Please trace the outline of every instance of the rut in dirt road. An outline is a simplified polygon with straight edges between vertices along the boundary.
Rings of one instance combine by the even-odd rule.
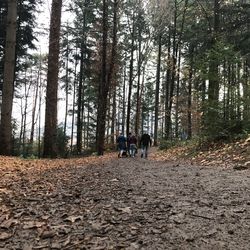
[[[248,170],[238,171],[231,169],[195,166],[173,162],[156,161],[151,151],[148,159],[134,158],[118,158],[114,156],[108,161],[101,160],[98,164],[92,164],[88,166],[60,167],[45,171],[36,175],[32,172],[33,180],[29,182],[29,172],[23,172],[8,189],[11,195],[11,199],[6,195],[1,195],[1,212],[8,216],[1,219],[0,249],[153,249],[249,249],[250,245],[249,233],[250,229],[250,175]],[[40,185],[40,191],[34,189],[34,185]]]

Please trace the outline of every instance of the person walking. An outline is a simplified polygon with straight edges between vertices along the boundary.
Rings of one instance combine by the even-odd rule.
[[[117,138],[117,145],[119,153],[118,152],[118,156],[120,159],[123,155],[123,152],[126,152],[127,148],[126,145],[126,141],[127,141],[125,136],[121,133],[120,134]]]
[[[129,151],[130,157],[135,157],[137,146],[137,141],[136,136],[131,134],[132,133],[129,133],[128,142],[127,140]]]
[[[141,158],[147,158],[148,154],[148,149],[149,145],[152,146],[152,140],[149,134],[145,133],[141,136],[140,142],[141,152]]]

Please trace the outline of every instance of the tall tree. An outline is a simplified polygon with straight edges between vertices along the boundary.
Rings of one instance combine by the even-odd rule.
[[[46,94],[46,104],[45,123],[44,142],[44,146],[43,157],[56,157],[58,152],[57,151],[56,138],[57,140],[57,103],[58,99],[57,95],[58,87],[59,57],[59,46],[60,32],[61,20],[62,0],[53,0],[52,5],[50,25],[49,52],[48,59],[47,89]]]
[[[134,66],[134,55],[135,45],[134,47],[135,41],[135,14],[133,10],[132,24],[131,39],[130,62],[129,67],[129,80],[128,89],[127,108],[127,113],[126,128],[127,138],[130,131],[130,127],[131,109],[131,98],[133,85],[133,81],[134,75],[133,76]]]
[[[160,82],[161,64],[162,44],[162,34],[159,34],[158,37],[158,49],[157,64],[156,81],[155,98],[155,114],[154,131],[154,146],[157,146],[158,144],[158,126],[159,108],[159,97],[160,93],[159,92],[160,86]]]
[[[212,53],[210,58],[209,65],[209,76],[208,95],[208,99],[209,105],[207,115],[207,120],[208,124],[207,129],[208,129],[208,133],[217,133],[219,128],[218,121],[220,120],[219,117],[219,83],[219,74],[218,70],[219,64],[217,56]],[[220,1],[218,0],[214,0],[213,14],[214,14],[213,26],[211,38],[211,48],[215,48],[216,44],[218,40],[220,20]]]
[[[4,65],[4,79],[3,84],[2,107],[1,113],[0,136],[0,154],[6,155],[10,155],[12,151],[12,126],[11,121],[13,100],[14,84],[15,55],[16,43],[16,35],[17,13],[17,0],[9,0],[8,3],[7,26],[6,35],[5,56]]]
[[[108,27],[108,21],[107,4],[106,0],[103,0],[102,3],[103,3],[102,20],[102,58],[101,77],[99,85],[98,94],[98,100],[97,121],[96,139],[97,145],[97,151],[98,155],[103,155],[104,151],[105,133],[105,123],[107,108],[107,98],[109,90],[109,88],[107,80],[107,71],[106,67],[107,61],[107,49]]]
[[[112,41],[112,45],[111,52],[109,69],[107,79],[107,83],[110,88],[110,92],[111,90],[113,90],[113,94],[112,96],[113,100],[112,105],[112,109],[111,136],[111,143],[115,144],[114,143],[115,125],[116,105],[116,84],[113,83],[115,79],[116,74],[115,69],[116,64],[117,60],[117,42],[118,22],[118,0],[114,0],[113,11],[113,22]],[[114,88],[112,89],[111,89],[112,86]]]

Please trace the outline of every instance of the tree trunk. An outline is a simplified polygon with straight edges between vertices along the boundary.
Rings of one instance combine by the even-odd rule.
[[[43,94],[42,87],[42,83],[40,78],[39,93],[39,97],[38,112],[38,158],[41,158],[42,153],[41,150],[41,115],[42,99],[42,92]]]
[[[58,87],[59,58],[59,44],[60,34],[61,18],[62,0],[53,0],[52,3],[51,19],[50,24],[49,52],[48,59],[47,89],[46,94],[46,100],[45,123],[44,142],[44,146],[43,157],[56,157],[58,153],[57,144],[56,145],[57,137],[57,103],[58,99],[57,95]]]
[[[13,0],[9,0],[8,3],[7,26],[6,35],[5,56],[4,67],[3,85],[2,98],[1,116],[0,133],[0,155],[11,155],[12,151],[12,126],[11,121],[13,100],[14,88],[14,77],[15,61],[16,39],[16,33],[17,11],[17,1]]]
[[[140,121],[141,107],[141,99],[140,94],[141,88],[140,84],[141,78],[142,57],[142,52],[141,48],[142,43],[142,39],[141,32],[142,34],[142,29],[141,25],[139,25],[138,36],[138,57],[137,82],[136,100],[136,106],[135,123],[135,131],[134,131],[136,136],[138,136],[139,132]]]
[[[177,6],[176,6],[175,7],[174,14],[173,33],[172,55],[172,64],[171,71],[169,91],[169,101],[166,114],[166,125],[165,123],[166,129],[166,138],[169,139],[170,135],[171,127],[172,123],[171,116],[173,100],[174,91],[176,75],[176,35],[177,29],[176,31],[177,21]],[[175,6],[176,4],[176,2],[175,1]]]
[[[31,146],[32,147],[34,139],[35,120],[37,105],[38,97],[39,87],[41,83],[41,62],[42,58],[40,53],[39,60],[39,67],[37,75],[36,84],[34,88],[35,88],[35,94],[33,100],[32,114],[31,125],[30,140],[29,142]]]
[[[67,26],[67,40],[66,57],[66,70],[65,87],[65,96],[66,94],[65,101],[65,112],[64,125],[63,134],[64,132],[64,136],[66,139],[67,131],[67,126],[68,110],[69,94],[68,92],[69,88],[69,42],[68,35],[69,31]],[[68,27],[68,24],[67,25]]]
[[[250,127],[249,123],[250,119],[250,90],[249,73],[249,68],[246,60],[244,63],[243,85],[243,120],[244,128],[245,128],[249,129]]]
[[[112,118],[111,129],[111,144],[114,145],[115,143],[115,135],[116,119],[116,89],[114,89],[113,92],[112,101],[113,99],[112,108],[112,116],[111,120]]]
[[[113,28],[112,47],[111,52],[110,65],[108,75],[107,84],[110,88],[110,92],[111,90],[111,85],[113,88],[113,92],[112,96],[113,100],[112,106],[111,125],[111,143],[114,144],[115,123],[116,105],[116,84],[113,83],[115,79],[115,67],[117,56],[117,38],[118,20],[117,16],[118,10],[118,0],[114,0],[113,13]]]
[[[191,139],[192,137],[192,90],[193,72],[193,66],[194,62],[193,59],[194,55],[194,50],[193,45],[190,45],[190,64],[189,70],[188,87],[188,112],[187,116],[188,126],[187,135],[188,133],[188,139]]]
[[[75,102],[76,90],[77,74],[77,61],[78,63],[77,57],[75,57],[74,74],[73,92],[72,109],[72,113],[71,130],[71,142],[70,146],[71,150],[71,155],[73,152],[73,146],[74,134],[75,118]],[[76,49],[76,53],[77,55],[77,51]]]
[[[129,72],[129,83],[127,107],[127,117],[126,126],[126,130],[127,138],[130,131],[130,123],[131,103],[131,99],[133,84],[133,76],[134,58],[134,52],[135,34],[135,24],[134,15],[133,13],[132,29],[131,40],[132,38],[131,47],[130,63]]]
[[[84,89],[83,84],[83,80],[84,56],[84,51],[83,41],[81,45],[80,69],[79,76],[80,74],[79,81],[78,89],[77,106],[77,139],[76,143],[77,153],[80,154],[81,154],[82,150],[82,137],[83,119],[82,115],[83,89]]]
[[[218,126],[217,126],[219,119],[219,109],[218,111],[219,105],[218,101],[219,97],[219,78],[218,73],[219,75],[218,68],[219,64],[218,63],[218,59],[215,57],[210,59],[209,64],[209,77],[208,94],[208,98],[209,106],[207,116],[207,124],[208,122],[207,129],[209,134],[214,135],[218,132]],[[218,36],[219,26],[219,17],[220,1],[218,0],[214,0],[214,27],[211,40],[211,49],[215,45],[217,36]]]
[[[188,2],[188,0],[185,0],[184,8],[182,18],[181,24],[181,28],[179,34],[179,41],[177,45],[176,52],[176,59],[178,56],[177,73],[176,92],[176,101],[175,120],[175,137],[178,138],[179,136],[179,103],[180,85],[180,77],[181,59],[181,53],[182,45],[181,47],[183,32],[186,17],[186,13]]]
[[[21,118],[20,127],[19,142],[19,148],[18,150],[20,155],[22,153],[23,149],[22,139],[23,137],[23,124],[24,120],[23,109],[23,101],[21,97],[21,106],[20,104],[21,112]]]
[[[25,81],[24,83],[25,87],[24,94],[24,105],[23,122],[23,139],[22,137],[23,152],[22,152],[25,156],[28,153],[26,149],[27,149],[26,140],[27,139],[26,135],[27,119],[28,100],[30,90],[31,86],[32,78],[31,80],[28,84],[28,87],[27,84],[27,76],[25,71]],[[27,69],[26,70],[27,72]]]
[[[169,30],[168,43],[168,48],[167,65],[166,79],[165,88],[165,139],[167,140],[169,139],[170,127],[170,118],[171,118],[169,110],[170,94],[170,89],[171,71],[171,59],[170,55],[171,49],[171,41],[170,32]]]
[[[107,48],[108,26],[108,20],[107,5],[106,0],[103,0],[103,5],[102,26],[103,30],[102,43],[102,63],[101,76],[101,80],[99,84],[98,99],[97,121],[96,141],[97,143],[97,151],[98,155],[103,155],[104,151],[105,135],[105,124],[107,108],[107,98],[109,90],[109,88],[107,80],[107,73],[106,69],[107,59]]]
[[[159,108],[159,96],[160,82],[161,64],[162,45],[162,38],[161,34],[159,34],[158,39],[158,51],[157,66],[156,81],[155,98],[155,113],[154,130],[154,146],[157,146],[158,144],[158,126]]]
[[[124,75],[123,84],[123,88],[122,92],[123,90],[122,103],[122,134],[125,134],[125,128],[126,112],[126,102],[125,98],[126,86],[126,63],[125,61],[124,70]]]

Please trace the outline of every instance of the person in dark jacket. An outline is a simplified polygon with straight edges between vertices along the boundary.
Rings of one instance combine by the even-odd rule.
[[[122,157],[123,156],[123,152],[126,152],[126,141],[127,141],[125,136],[121,133],[120,134],[117,138],[117,145],[119,152],[118,157]]]
[[[148,154],[148,149],[149,145],[152,146],[152,141],[150,135],[146,133],[144,133],[141,137],[140,141],[141,153],[141,158],[147,158]]]
[[[127,142],[129,151],[130,157],[135,157],[137,147],[136,144],[137,146],[137,141],[136,136],[131,134],[130,132],[128,138]]]

